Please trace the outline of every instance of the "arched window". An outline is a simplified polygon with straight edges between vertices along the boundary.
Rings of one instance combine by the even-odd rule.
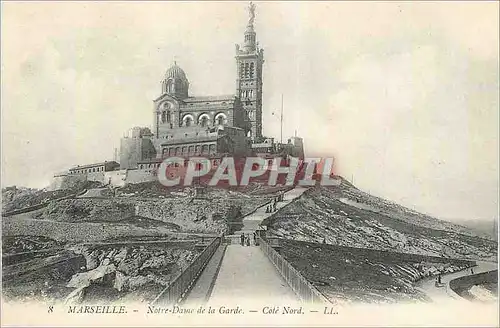
[[[248,78],[249,76],[249,63],[245,63],[245,78]]]
[[[209,116],[207,114],[203,114],[199,116],[198,120],[198,124],[203,127],[207,127],[209,122]]]
[[[204,144],[206,145],[202,145],[202,154],[208,154],[209,147],[207,146],[209,145]]]
[[[168,111],[166,113],[166,121],[167,123],[171,123],[171,113],[172,112]]]
[[[215,144],[211,144],[209,147],[209,152],[210,154],[214,154],[216,151],[216,149]]]
[[[175,154],[177,155],[181,155],[181,148],[180,147],[176,147],[175,150]]]
[[[214,125],[218,126],[225,125],[227,122],[227,118],[225,114],[223,113],[217,113],[219,114],[215,115],[214,121]]]
[[[195,148],[195,154],[198,155],[199,155],[201,151],[201,147],[200,145],[196,145]]]
[[[188,153],[189,155],[193,155],[194,153],[194,146],[189,146],[188,149]]]
[[[187,148],[188,147],[184,146],[182,148],[182,153],[183,155],[187,154]]]
[[[161,114],[161,121],[162,123],[166,123],[166,113],[164,110]]]
[[[190,114],[185,114],[182,118],[182,125],[187,127],[191,126],[194,120],[193,116]]]
[[[182,84],[181,80],[176,80],[175,83],[175,91],[177,92],[181,92],[182,88]]]
[[[253,78],[254,74],[254,63],[252,63],[254,62],[250,63],[250,68],[249,72],[250,78]]]

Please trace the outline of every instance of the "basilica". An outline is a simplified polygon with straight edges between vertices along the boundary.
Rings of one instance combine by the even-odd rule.
[[[153,117],[152,128],[140,127],[132,128],[126,136],[120,140],[119,163],[114,160],[112,165],[94,164],[100,168],[94,169],[93,164],[73,167],[69,171],[70,175],[86,174],[88,179],[96,173],[107,175],[102,178],[105,182],[108,176],[119,176],[126,180],[136,180],[125,177],[154,175],[154,171],[165,157],[174,156],[186,157],[193,156],[202,156],[211,158],[215,163],[225,156],[260,156],[266,158],[293,156],[303,158],[304,154],[302,139],[296,136],[288,139],[286,143],[275,142],[274,138],[265,137],[262,130],[264,50],[259,47],[254,26],[255,14],[255,5],[250,2],[248,23],[244,32],[242,43],[235,46],[236,73],[235,78],[235,87],[234,94],[210,96],[192,96],[189,90],[190,83],[186,72],[175,62],[166,71],[161,81],[159,96],[153,100]],[[154,178],[148,176],[145,180]]]
[[[275,143],[273,139],[264,137],[262,133],[262,110],[264,50],[259,47],[254,26],[255,14],[255,6],[251,3],[249,7],[249,18],[242,44],[235,47],[236,71],[236,89],[234,94],[217,96],[192,96],[189,92],[189,81],[184,70],[175,63],[167,70],[161,82],[161,95],[153,101],[154,118],[153,131],[138,128],[132,135],[121,140],[120,165],[121,169],[144,168],[157,165],[166,156],[187,156],[200,155],[218,157],[229,155],[238,156],[276,154],[282,152],[286,155],[303,156],[302,143],[300,138],[294,137],[286,144]]]

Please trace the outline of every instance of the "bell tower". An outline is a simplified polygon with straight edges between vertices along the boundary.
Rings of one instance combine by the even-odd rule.
[[[256,38],[256,33],[254,29],[255,11],[255,5],[251,2],[249,6],[249,20],[244,35],[244,41],[241,47],[237,43],[236,48],[237,78],[236,76],[236,94],[240,99],[247,116],[247,135],[253,140],[259,140],[262,136],[262,69],[264,61],[264,50],[259,48]]]

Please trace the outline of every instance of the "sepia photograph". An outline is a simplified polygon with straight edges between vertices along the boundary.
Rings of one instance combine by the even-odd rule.
[[[338,326],[465,326],[498,327],[499,107],[499,1],[2,1],[1,6],[1,184],[2,326],[158,327],[179,326]]]

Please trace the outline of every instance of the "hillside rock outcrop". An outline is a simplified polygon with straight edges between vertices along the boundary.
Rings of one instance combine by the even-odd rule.
[[[445,221],[441,221],[369,195],[358,190],[351,186],[345,184],[338,188],[327,188],[323,187],[313,188],[305,192],[302,196],[263,222],[268,226],[269,235],[293,240],[317,242],[350,247],[368,248],[434,256],[491,260],[496,259],[497,253],[497,244],[491,240],[475,234],[466,228]]]
[[[159,285],[164,288],[183,270],[191,263],[197,253],[193,250],[173,247],[146,246],[139,246],[115,248],[111,247],[91,248],[81,246],[74,250],[84,256],[86,261],[86,271],[73,275],[66,287],[76,288],[66,297],[66,302],[79,302],[85,299],[85,289],[94,284],[104,285],[119,292],[130,292],[149,284]]]

